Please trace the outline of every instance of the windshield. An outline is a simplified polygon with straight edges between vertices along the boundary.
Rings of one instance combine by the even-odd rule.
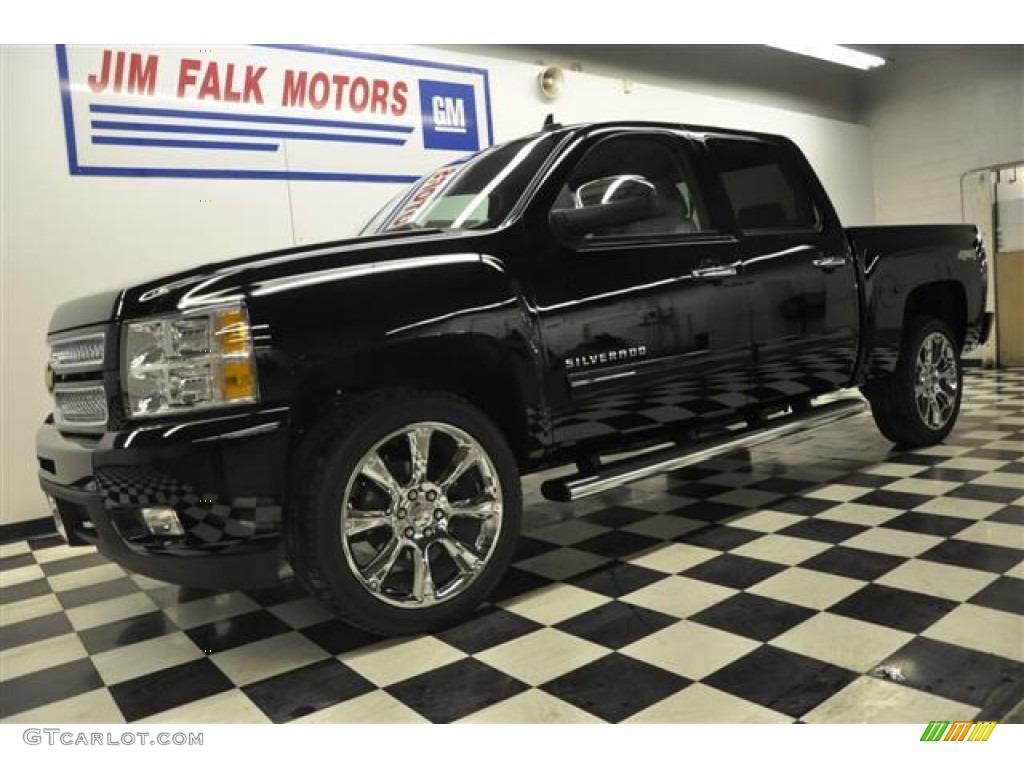
[[[444,166],[419,180],[394,198],[370,220],[360,233],[364,235],[415,229],[483,229],[497,226],[505,220],[552,149],[555,138],[547,134],[517,140],[484,150],[464,160]]]

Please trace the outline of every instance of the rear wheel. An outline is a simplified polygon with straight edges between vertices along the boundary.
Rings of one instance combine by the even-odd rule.
[[[501,433],[485,415],[464,401],[442,394],[388,392],[372,395],[341,409],[313,432],[302,454],[306,466],[299,466],[298,507],[290,541],[293,566],[299,579],[351,623],[379,634],[419,633],[452,622],[472,611],[492,590],[509,564],[519,531],[522,503],[517,463]]]
[[[957,342],[948,324],[936,318],[917,317],[908,324],[908,330],[896,369],[890,376],[867,387],[865,393],[871,403],[875,422],[882,434],[897,444],[914,447],[937,444],[947,436],[956,422],[962,400],[962,369]]]

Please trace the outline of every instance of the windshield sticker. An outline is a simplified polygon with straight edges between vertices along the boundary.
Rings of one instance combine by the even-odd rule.
[[[71,175],[275,179],[409,183],[435,168],[493,143],[488,70],[388,53],[305,46],[97,46],[57,45],[55,51],[59,75],[68,163]],[[395,47],[394,51],[429,56],[431,51]]]
[[[445,166],[423,181],[412,197],[385,228],[389,230],[398,229],[413,222],[418,214],[425,209],[432,200],[436,198],[459,169],[458,167]]]

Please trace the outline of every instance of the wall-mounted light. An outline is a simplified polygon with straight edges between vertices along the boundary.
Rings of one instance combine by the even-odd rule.
[[[564,86],[564,74],[561,68],[554,66],[544,68],[538,75],[538,87],[543,97],[547,100],[554,100],[558,98]]]
[[[882,66],[886,63],[885,59],[875,55],[862,52],[841,45],[827,44],[765,44],[769,47],[819,59],[846,66],[866,70]]]

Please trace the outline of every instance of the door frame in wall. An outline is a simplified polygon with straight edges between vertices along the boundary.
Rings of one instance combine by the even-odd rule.
[[[1024,166],[1024,159],[966,170],[960,177],[961,214],[964,223],[976,224],[981,231],[989,257],[989,276],[986,300],[986,309],[996,313],[996,320],[993,324],[988,342],[977,351],[981,364],[985,367],[999,367],[998,297],[997,288],[999,278],[998,205],[998,188],[999,172]],[[983,194],[982,205],[968,217],[968,204],[970,197],[965,194],[965,184],[971,177],[980,178],[987,194]]]

